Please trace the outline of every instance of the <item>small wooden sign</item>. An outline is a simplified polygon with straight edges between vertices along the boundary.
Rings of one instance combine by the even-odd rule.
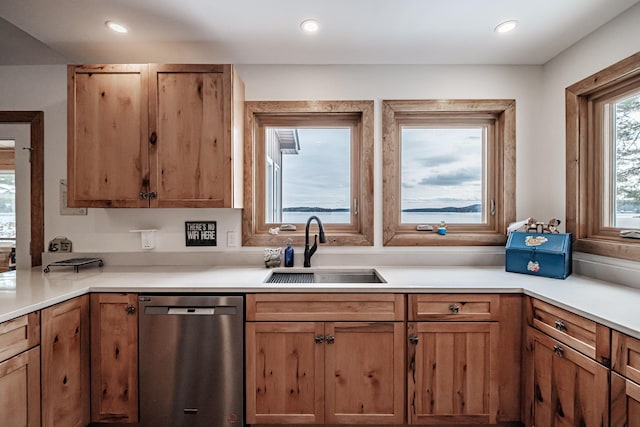
[[[216,239],[217,234],[216,231],[216,221],[187,221],[185,224],[185,232],[186,246],[217,246]]]

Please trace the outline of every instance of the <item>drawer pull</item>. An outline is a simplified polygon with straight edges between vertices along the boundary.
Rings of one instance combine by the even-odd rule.
[[[324,342],[324,336],[320,335],[316,335],[315,338],[315,343],[320,344]]]
[[[127,304],[125,308],[125,312],[128,314],[134,314],[136,310],[134,306],[129,304]]]
[[[333,344],[335,339],[335,337],[331,335],[327,335],[326,337],[325,335],[325,340],[327,343],[328,344]]]
[[[419,337],[417,335],[413,334],[410,337],[409,335],[409,340],[411,344],[417,344],[419,341]]]
[[[555,328],[560,331],[564,332],[567,330],[566,326],[562,320],[556,320],[555,323]]]
[[[451,304],[449,307],[449,309],[452,313],[456,314],[459,313],[459,309],[460,309],[459,305],[455,304]]]
[[[556,345],[554,345],[553,349],[554,353],[560,357],[564,356],[563,355],[563,351],[564,351],[560,346]]]

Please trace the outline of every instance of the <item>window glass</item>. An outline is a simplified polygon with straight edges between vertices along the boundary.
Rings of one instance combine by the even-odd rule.
[[[604,120],[608,122],[602,127],[607,131],[605,149],[612,154],[603,156],[609,161],[604,170],[610,171],[605,177],[608,181],[609,192],[605,192],[606,199],[603,205],[606,211],[604,212],[605,226],[620,228],[640,228],[640,92],[604,105],[609,114],[603,114]]]
[[[410,127],[404,126],[401,130],[401,223],[438,223],[443,220],[447,223],[474,224],[485,222],[486,179],[485,175],[486,127]]]
[[[266,178],[266,214],[265,218],[267,223],[305,223],[311,214],[320,217],[324,223],[348,224],[352,222],[350,205],[351,195],[351,128],[287,128],[267,127],[265,140],[267,157]]]
[[[6,239],[15,240],[16,236],[16,224],[15,201],[15,171],[0,171],[0,239]]]

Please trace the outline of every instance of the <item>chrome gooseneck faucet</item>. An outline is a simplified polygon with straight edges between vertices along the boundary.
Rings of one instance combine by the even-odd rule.
[[[314,215],[309,217],[306,224],[305,233],[305,239],[304,262],[304,267],[312,267],[310,262],[312,255],[317,251],[318,235],[314,235],[314,244],[310,249],[309,245],[309,228],[311,221],[315,219],[318,225],[320,238],[319,241],[321,243],[326,243],[326,238],[323,227],[322,223],[318,217]]]

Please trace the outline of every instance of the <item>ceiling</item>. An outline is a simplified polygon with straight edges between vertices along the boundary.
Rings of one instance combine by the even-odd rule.
[[[640,1],[634,0],[265,0],[1,0],[0,8],[0,65],[64,63],[181,63],[290,64],[543,64],[582,38]],[[320,24],[320,31],[311,35],[302,33],[299,25],[304,18],[316,18]],[[499,34],[492,31],[499,22],[517,19],[520,25],[511,33]],[[105,20],[119,21],[130,29],[128,34],[117,34],[106,28]]]

